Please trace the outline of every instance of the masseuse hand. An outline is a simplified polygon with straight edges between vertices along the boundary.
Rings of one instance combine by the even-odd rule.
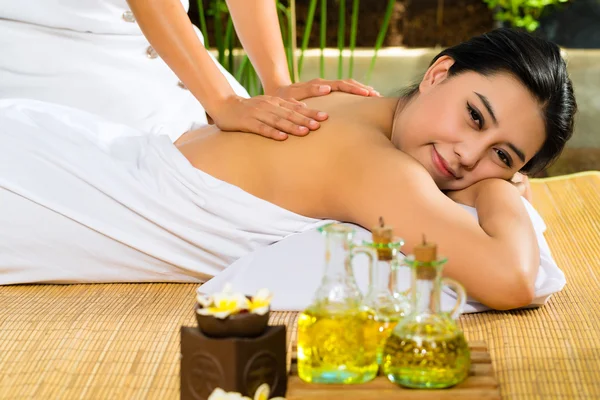
[[[278,88],[272,95],[284,98],[291,98],[297,100],[301,100],[312,97],[317,97],[326,95],[334,91],[338,91],[353,94],[365,96],[379,97],[381,95],[371,87],[360,83],[352,79],[340,80],[326,80],[318,78],[307,82],[300,82]]]
[[[315,79],[308,82],[297,83],[280,87],[268,94],[247,99],[237,96],[229,96],[211,117],[214,122],[222,131],[240,131],[254,133],[277,140],[285,140],[289,134],[303,136],[320,127],[320,122],[327,119],[327,114],[314,109],[309,108],[298,100],[326,95],[334,91],[338,91],[365,96],[381,96],[372,88],[352,80],[338,81]]]

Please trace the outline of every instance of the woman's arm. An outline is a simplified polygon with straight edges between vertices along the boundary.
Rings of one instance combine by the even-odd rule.
[[[403,252],[411,254],[415,245],[421,241],[423,233],[428,240],[437,244],[441,255],[449,257],[444,272],[464,285],[469,295],[488,306],[497,309],[512,309],[530,304],[534,295],[534,283],[539,265],[539,251],[533,226],[523,205],[517,188],[508,182],[497,180],[481,181],[474,189],[474,204],[479,214],[479,223],[463,209],[439,190],[426,170],[413,159],[395,149],[385,148],[347,163],[343,176],[339,176],[330,184],[335,191],[329,194],[330,198],[339,200],[333,206],[341,212],[336,218],[359,224],[369,229],[376,225],[380,215],[395,228],[396,234],[406,241]]]
[[[236,28],[240,30],[239,35],[260,75],[262,83],[268,86],[267,95],[248,99],[237,96],[200,41],[182,5],[179,0],[127,0],[143,33],[160,56],[175,73],[201,104],[220,129],[228,131],[239,131],[255,133],[278,140],[286,139],[288,133],[302,136],[320,127],[319,121],[327,120],[327,114],[308,108],[297,100],[313,96],[323,96],[334,89],[367,96],[378,96],[377,92],[354,81],[331,81],[317,80],[313,82],[291,84],[277,18],[274,1],[264,0],[248,1],[236,0],[230,2],[231,11],[236,20]]]

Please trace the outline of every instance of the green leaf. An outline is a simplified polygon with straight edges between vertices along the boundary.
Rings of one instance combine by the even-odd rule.
[[[572,0],[482,0],[487,4],[490,9],[498,10],[494,16],[495,20],[500,21],[507,21],[513,26],[524,28],[530,31],[535,31],[539,26],[539,18],[546,7],[555,6]]]
[[[388,0],[386,11],[382,25],[377,37],[374,49],[374,53],[371,62],[367,75],[366,82],[369,83],[375,64],[377,58],[377,54],[379,50],[383,44],[391,18],[395,1],[396,0]]]
[[[205,15],[204,11],[203,0],[197,0],[198,7],[199,13],[199,17],[200,27],[202,34],[204,38],[204,45],[206,48],[210,47],[209,43],[208,32],[207,28]]]
[[[338,35],[338,49],[339,53],[338,62],[338,73],[337,78],[342,80],[343,74],[343,51],[345,44],[344,45],[345,39],[345,0],[340,0],[339,5],[339,12]]]
[[[307,48],[314,19],[317,2],[317,0],[310,0],[305,30],[303,35],[300,55],[298,63],[298,68],[299,74],[301,74],[304,57],[304,53]]]
[[[321,7],[320,30],[320,77],[323,78],[325,77],[325,65],[324,50],[326,46],[327,21],[327,0],[321,0]]]
[[[351,21],[350,44],[350,52],[351,52],[350,56],[349,69],[349,78],[353,78],[354,57],[354,53],[356,45],[356,41],[358,30],[358,17],[360,2],[360,0],[353,0],[352,13]]]

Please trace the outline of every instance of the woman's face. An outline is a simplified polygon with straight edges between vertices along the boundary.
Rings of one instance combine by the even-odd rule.
[[[440,190],[460,190],[486,178],[509,179],[525,165],[540,149],[545,139],[545,129],[540,106],[536,100],[520,82],[508,74],[500,73],[487,77],[474,72],[467,72],[448,78],[447,71],[453,63],[452,58],[442,57],[429,68],[419,87],[419,92],[397,115],[391,138],[396,147],[419,161],[429,171]]]

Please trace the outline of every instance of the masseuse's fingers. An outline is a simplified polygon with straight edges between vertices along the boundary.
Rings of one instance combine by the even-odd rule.
[[[316,116],[317,110],[311,110],[301,105],[283,100],[274,98],[267,102],[270,104],[258,118],[262,122],[272,127],[293,135],[303,136],[309,133],[310,130],[318,129],[320,125],[317,121],[309,116],[313,114]]]
[[[359,95],[376,97],[380,97],[380,94],[370,86],[365,85],[352,79],[348,79],[344,80],[339,80],[325,81],[324,83],[330,86],[333,91],[339,91]]]
[[[327,119],[327,114],[314,109],[308,108],[306,104],[298,101],[292,98],[284,100],[275,100],[275,103],[282,107],[286,108],[295,112],[307,118],[309,123],[312,121],[323,121]],[[310,130],[318,129],[319,124],[309,124],[308,126]]]
[[[326,80],[318,78],[307,82],[300,82],[279,88],[274,94],[280,97],[286,98],[290,97],[298,100],[302,100],[307,98],[324,96],[334,91],[340,91],[353,94],[365,96],[380,96],[380,94],[371,87],[358,82],[352,79],[340,80]]]
[[[289,101],[270,96],[258,96],[248,99],[237,96],[231,96],[222,103],[213,117],[215,124],[223,131],[240,131],[254,133],[278,140],[285,140],[288,134],[304,136],[311,130],[318,129],[320,125],[317,119],[322,120],[328,117],[315,110],[310,109],[304,104],[297,101]]]

